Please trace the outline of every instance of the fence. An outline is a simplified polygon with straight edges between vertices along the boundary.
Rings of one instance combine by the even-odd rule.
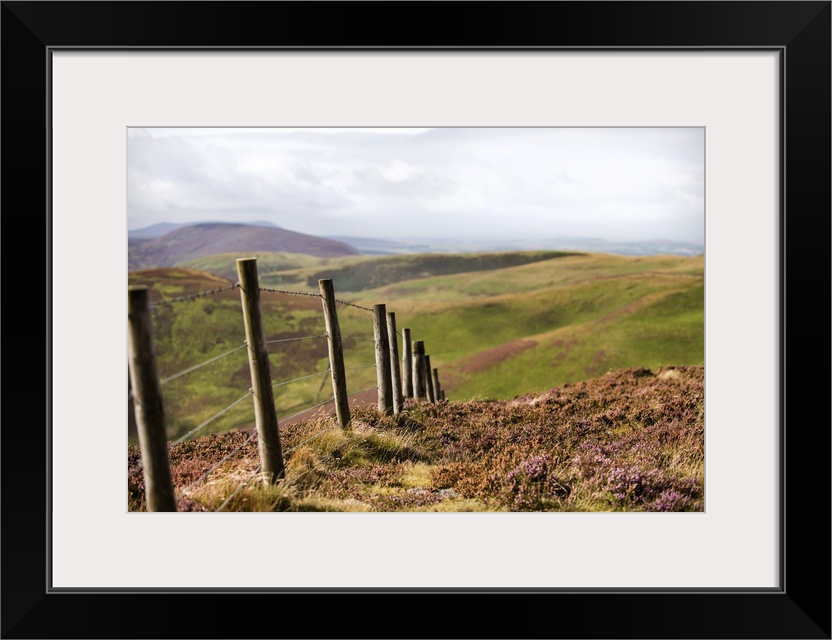
[[[422,341],[412,341],[410,327],[397,332],[395,312],[387,312],[386,304],[376,304],[371,308],[336,299],[332,279],[319,279],[319,295],[260,287],[255,258],[237,259],[238,282],[233,285],[169,299],[150,305],[147,286],[128,286],[129,387],[128,392],[129,421],[136,424],[142,458],[133,473],[143,472],[148,511],[177,511],[177,503],[170,472],[167,432],[161,386],[246,349],[252,386],[248,392],[174,441],[178,443],[194,435],[250,397],[254,405],[255,429],[246,441],[205,472],[189,489],[207,479],[213,471],[256,438],[260,464],[220,506],[219,511],[259,473],[267,483],[274,484],[285,477],[284,454],[281,447],[274,393],[275,387],[330,374],[333,396],[283,420],[287,421],[331,402],[335,405],[336,424],[312,437],[317,437],[333,428],[350,429],[349,397],[377,389],[377,410],[388,415],[398,415],[405,407],[405,398],[435,402],[445,399],[444,391],[440,391],[437,368],[432,369]],[[151,308],[210,296],[240,288],[245,338],[243,344],[163,379],[159,378],[152,332]],[[261,292],[321,298],[326,333],[266,341],[261,306]],[[272,383],[267,344],[327,338],[328,369],[277,383]],[[373,338],[361,338],[374,342],[375,364],[345,367],[343,343],[337,312],[338,303],[373,314]],[[370,367],[376,368],[377,385],[352,394],[347,393],[347,371]],[[398,346],[399,336],[402,340],[401,370]]]

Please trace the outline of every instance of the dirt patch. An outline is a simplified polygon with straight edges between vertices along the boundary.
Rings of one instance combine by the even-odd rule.
[[[494,348],[481,351],[460,367],[460,370],[467,373],[481,372],[507,359],[512,356],[538,345],[537,341],[526,339],[519,339],[504,344]]]
[[[598,320],[598,324],[608,324],[623,316],[631,314],[644,307],[655,302],[660,299],[670,294],[667,292],[660,292],[645,295],[622,306],[610,312],[602,317]]]
[[[552,346],[557,348],[558,350],[554,357],[552,359],[552,366],[556,366],[565,360],[568,353],[579,344],[578,340],[573,338],[569,340],[558,339],[552,343]]]
[[[601,371],[606,360],[607,353],[602,349],[595,352],[592,357],[590,362],[585,369],[586,373],[591,376],[597,376]]]

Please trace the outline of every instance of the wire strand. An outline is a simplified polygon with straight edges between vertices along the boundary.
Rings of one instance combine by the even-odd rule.
[[[266,292],[282,294],[288,295],[303,296],[308,297],[321,298],[320,294],[292,291],[274,289],[270,288],[260,287],[260,292]]]
[[[281,339],[266,341],[265,344],[272,344],[293,341],[318,338],[327,337],[327,333],[319,335],[291,338]]]
[[[150,308],[155,308],[159,306],[181,302],[193,300],[225,291],[232,290],[239,287],[239,282],[229,286],[217,288],[194,294],[162,300],[150,305]]]
[[[174,441],[174,445],[180,443],[191,435],[202,429],[214,420],[253,394],[253,390],[249,390],[246,394],[231,404],[184,435]]]
[[[373,312],[373,310],[369,308],[365,307],[349,302],[341,300],[336,299],[335,302],[344,305],[353,307],[370,312]]]
[[[332,370],[327,368],[327,370],[302,377],[282,382],[272,384],[273,388],[274,387],[285,385],[295,382],[315,377],[328,373]]]
[[[244,341],[243,344],[226,352],[180,372],[171,376],[165,378],[160,381],[160,384],[163,385],[171,381],[189,373],[238,351],[246,347],[248,342]]]
[[[279,418],[277,422],[284,422],[290,420],[311,410],[329,403],[335,399],[333,396],[328,399],[322,402],[312,406],[297,413],[291,416],[284,418]]]

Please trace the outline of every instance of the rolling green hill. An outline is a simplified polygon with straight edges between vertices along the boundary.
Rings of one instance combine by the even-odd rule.
[[[669,256],[629,257],[600,254],[566,254],[555,251],[459,255],[421,254],[384,257],[355,256],[324,259],[290,254],[257,254],[261,286],[317,294],[317,278],[333,278],[337,298],[367,307],[380,302],[396,313],[398,328],[411,327],[413,340],[424,340],[433,367],[439,368],[441,384],[452,401],[476,398],[505,399],[595,377],[617,368],[704,365],[704,258]],[[160,376],[164,378],[240,346],[244,335],[238,290],[233,289],[193,301],[160,305],[154,315]],[[281,382],[327,370],[326,339],[313,337],[325,333],[320,299],[263,292],[267,340],[302,339],[270,344],[273,382]],[[246,393],[250,385],[245,350],[240,350],[163,385],[170,437],[182,436]],[[236,281],[235,259],[243,256],[226,255],[203,258],[189,266],[130,273],[130,283],[148,284],[156,300],[227,286]],[[350,394],[375,385],[371,313],[349,306],[339,306]],[[332,397],[328,374],[275,387],[279,418]],[[250,401],[241,403],[199,431],[199,435],[254,423]]]
[[[306,287],[308,291],[318,291],[318,279],[332,279],[337,285],[339,291],[358,292],[442,275],[465,274],[485,271],[492,272],[500,269],[580,254],[551,251],[531,251],[527,252],[501,252],[477,254],[409,254],[398,256],[346,256],[319,258],[307,255],[276,252],[256,252],[260,281],[263,286],[290,284]],[[236,260],[242,255],[231,253],[223,253],[180,262],[177,266],[208,271],[227,278],[236,279]]]

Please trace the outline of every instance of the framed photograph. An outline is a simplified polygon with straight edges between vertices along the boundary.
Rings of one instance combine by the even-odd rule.
[[[830,2],[260,3],[2,2],[3,178],[6,284],[6,424],[3,430],[2,635],[9,638],[120,637],[315,637],[830,638],[829,406],[830,122]],[[697,513],[296,513],[130,514],[125,510],[124,477],[127,235],[128,130],[157,127],[528,128],[699,128],[705,140],[705,508]],[[311,606],[327,615],[297,615]]]

